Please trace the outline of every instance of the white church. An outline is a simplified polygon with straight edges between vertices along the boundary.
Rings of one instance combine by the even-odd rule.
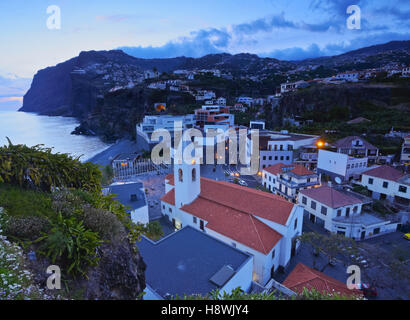
[[[208,234],[253,256],[253,280],[263,285],[269,281],[277,269],[281,267],[286,268],[291,258],[295,254],[299,244],[296,237],[302,233],[303,209],[299,206],[286,201],[276,195],[226,182],[213,180],[200,177],[200,164],[192,160],[192,164],[184,163],[180,164],[174,163],[174,174],[168,175],[165,179],[165,189],[166,193],[161,199],[161,206],[162,214],[167,217],[177,229],[187,226],[191,226]]]

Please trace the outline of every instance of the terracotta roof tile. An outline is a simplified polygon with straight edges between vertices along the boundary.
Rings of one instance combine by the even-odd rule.
[[[284,200],[280,197],[272,194],[222,181],[217,181],[205,178],[201,178],[201,194],[190,204],[186,205],[181,208],[182,210],[208,222],[207,228],[215,231],[265,254],[269,253],[272,249],[283,236],[254,216],[285,225],[294,207],[292,203]],[[160,199],[175,206],[175,190],[172,189]]]
[[[358,136],[350,136],[338,140],[333,144],[338,148],[351,148],[353,147],[352,144],[353,141],[358,139],[362,141],[363,142],[363,146],[368,149],[376,149],[378,148],[374,146],[364,139]]]
[[[295,174],[301,176],[312,175],[316,174],[312,171],[307,169],[302,165],[296,164],[286,165],[282,163],[278,163],[276,164],[271,166],[264,169],[266,171],[272,174],[276,175],[284,172],[281,170],[284,168],[294,167],[290,170],[289,171]]]
[[[182,210],[208,222],[206,227],[220,234],[224,235],[249,247],[265,254],[269,253],[282,237],[282,235],[251,215],[203,198],[200,196],[195,201],[188,205],[183,206]]]
[[[398,170],[394,168],[387,165],[383,165],[376,168],[371,169],[362,173],[363,174],[370,176],[379,178],[392,181],[397,181],[404,176],[405,176],[405,174]]]
[[[162,197],[161,197],[160,201],[162,201],[172,205],[175,205],[175,192],[174,188],[172,189]]]
[[[276,195],[258,190],[222,181],[217,181],[205,178],[201,178],[201,197],[207,199],[243,212],[252,214],[279,224],[285,225],[294,206],[293,204]]]
[[[320,186],[322,187],[301,190],[300,193],[309,197],[332,208],[337,208],[349,205],[359,204],[363,202],[355,197],[339,191],[331,187],[327,186]]]
[[[176,185],[174,183],[174,174],[168,174],[165,178],[166,182],[168,179],[168,184],[172,185],[172,186]]]
[[[301,294],[305,288],[308,290],[315,289],[321,293],[330,294],[337,293],[343,295],[352,296],[362,296],[361,292],[357,290],[352,290],[348,289],[346,284],[335,279],[325,274],[314,269],[310,268],[300,262],[292,271],[285,280],[282,284],[286,287],[295,292]]]

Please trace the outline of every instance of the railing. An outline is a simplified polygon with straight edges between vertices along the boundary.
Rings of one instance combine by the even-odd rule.
[[[139,175],[150,173],[165,174],[170,172],[170,166],[165,164],[160,164],[158,165],[154,163],[149,159],[141,159],[143,160],[138,160],[134,162],[131,166],[123,167],[113,168],[114,174],[114,180],[117,181],[129,180],[129,179]]]

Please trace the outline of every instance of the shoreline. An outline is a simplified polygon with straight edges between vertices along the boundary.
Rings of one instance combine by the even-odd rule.
[[[110,165],[113,158],[122,153],[130,153],[139,152],[144,149],[136,143],[138,142],[127,139],[121,139],[117,141],[117,142],[101,152],[86,160],[86,162],[91,162],[99,165],[104,167],[105,166]]]

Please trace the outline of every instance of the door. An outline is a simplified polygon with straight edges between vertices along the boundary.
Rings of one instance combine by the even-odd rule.
[[[294,257],[296,253],[296,248],[297,240],[295,237],[292,241],[291,253],[291,257]]]
[[[310,215],[310,221],[313,223],[315,223],[315,215],[311,214]]]
[[[361,234],[361,240],[364,240],[366,235],[366,233],[364,230]]]

